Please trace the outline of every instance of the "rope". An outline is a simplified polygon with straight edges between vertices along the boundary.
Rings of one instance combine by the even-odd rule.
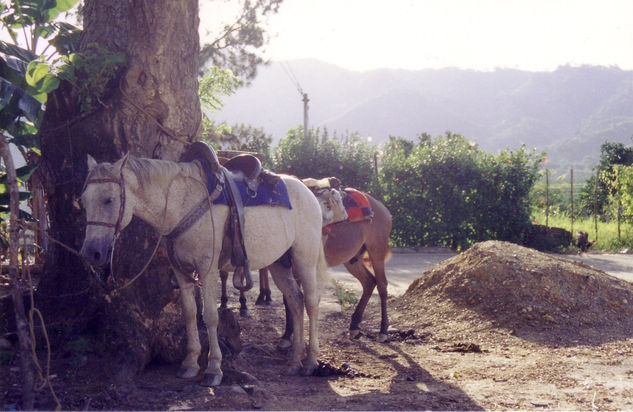
[[[122,286],[114,289],[108,295],[116,294],[122,290],[128,287],[138,279],[146,270],[156,254],[162,239],[163,239],[163,235],[160,235],[157,241],[154,249],[150,257],[145,264],[141,270],[131,279]],[[112,254],[114,256],[114,248]],[[113,270],[111,275],[114,275]],[[112,262],[111,265],[112,268]]]
[[[29,287],[30,303],[28,327],[31,338],[31,354],[33,362],[37,370],[38,376],[43,383],[34,389],[38,391],[42,390],[47,385],[55,401],[56,405],[55,411],[61,411],[61,404],[52,386],[50,378],[51,346],[44,319],[40,310],[36,308],[34,298],[34,290],[31,273],[25,263],[25,257],[23,252],[22,261],[22,269],[27,275]],[[38,316],[46,344],[46,350],[47,352],[45,374],[36,353],[35,330],[35,324],[34,315]],[[18,230],[22,229],[23,233],[23,250],[26,250],[27,245],[26,236],[26,232],[21,224]]]

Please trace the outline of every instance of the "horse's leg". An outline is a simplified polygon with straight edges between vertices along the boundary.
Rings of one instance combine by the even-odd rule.
[[[316,260],[317,265],[308,265],[299,258],[300,254],[300,249],[297,245],[293,249],[293,267],[303,290],[306,310],[309,320],[309,347],[307,356],[303,361],[302,375],[312,375],[319,365],[317,359],[319,351],[318,329],[320,293],[318,289],[317,278],[317,270],[327,271],[327,267],[322,248],[319,242],[319,254]],[[297,329],[297,322],[293,322],[293,336],[297,335],[301,329]]]
[[[292,315],[289,308],[286,298],[284,296],[283,300],[285,312],[285,329],[284,333],[280,339],[278,346],[279,349],[288,349],[292,344],[291,340],[293,332],[293,324]]]
[[[273,280],[282,293],[286,302],[287,302],[295,333],[292,334],[292,354],[288,373],[294,375],[298,374],[301,369],[301,362],[305,348],[303,338],[303,296],[293,275],[291,268],[286,268],[279,264],[275,263],[269,267]]]
[[[354,338],[358,337],[360,333],[360,329],[359,326],[363,316],[366,306],[371,296],[376,285],[376,281],[373,274],[367,269],[363,263],[363,257],[361,252],[360,256],[353,257],[352,261],[343,263],[346,268],[354,277],[358,279],[362,286],[363,290],[361,297],[351,318],[350,327],[350,335]]]
[[[222,271],[221,269],[220,273],[221,285],[221,300],[220,309],[226,309],[227,307],[228,300],[227,287],[227,282],[229,273],[226,271]]]
[[[271,292],[269,284],[268,270],[267,268],[263,268],[259,270],[260,292],[257,299],[255,303],[257,305],[271,305],[272,301],[271,296]]]
[[[221,300],[220,309],[226,309],[228,301],[227,283],[229,272],[220,270],[221,288]],[[244,292],[240,290],[240,296],[239,300],[240,304],[240,316],[243,317],[248,318],[249,314],[247,306],[247,300]]]
[[[388,294],[387,289],[388,283],[385,272],[385,258],[378,257],[370,252],[369,255],[374,273],[376,284],[380,298],[381,304],[381,322],[380,331],[378,339],[379,342],[386,342],[389,337],[388,333],[389,323],[387,309]]]
[[[195,283],[191,281],[191,275],[185,275],[174,269],[175,276],[181,292],[181,298],[185,321],[187,340],[187,354],[181,365],[177,375],[182,378],[191,378],[197,376],[200,368],[198,364],[198,359],[201,352],[197,323],[197,306],[195,296]]]
[[[240,305],[240,316],[244,318],[248,318],[249,316],[249,312],[247,306],[247,301],[246,296],[244,291],[240,291],[240,295],[239,299]]]
[[[220,384],[223,376],[221,369],[222,354],[218,342],[218,336],[217,331],[219,319],[218,312],[216,305],[217,272],[208,271],[204,276],[201,276],[201,292],[203,307],[203,317],[207,330],[209,344],[208,365],[204,373],[203,380],[199,383],[204,386],[216,386]]]

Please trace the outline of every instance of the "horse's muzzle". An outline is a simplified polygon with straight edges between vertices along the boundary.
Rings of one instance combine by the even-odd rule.
[[[89,241],[85,241],[80,252],[81,256],[87,260],[90,264],[97,267],[107,265],[111,251],[110,245],[105,242],[95,239],[96,240]]]

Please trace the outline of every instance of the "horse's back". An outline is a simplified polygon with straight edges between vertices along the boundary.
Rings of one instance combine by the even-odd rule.
[[[284,254],[288,249],[306,244],[315,244],[320,245],[322,220],[320,206],[310,191],[297,179],[291,176],[281,175],[287,189],[291,205],[291,209],[281,206],[254,206],[245,208],[245,243],[251,269],[257,269],[265,267],[271,264]]]

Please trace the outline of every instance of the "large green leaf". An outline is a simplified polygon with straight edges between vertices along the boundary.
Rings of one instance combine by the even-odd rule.
[[[57,29],[57,35],[53,38],[49,40],[49,43],[53,45],[60,54],[64,55],[68,55],[77,51],[80,37],[82,30],[74,25],[64,22],[56,23]]]
[[[36,88],[37,83],[42,79],[43,79],[45,75],[49,73],[50,69],[49,65],[45,63],[37,61],[33,61],[28,64],[26,75],[26,80],[29,85]]]
[[[78,0],[57,0],[55,7],[48,9],[46,14],[47,22],[51,22],[53,20],[62,12],[67,11],[73,7],[78,3]]]
[[[18,146],[22,146],[30,150],[33,150],[35,153],[40,154],[40,147],[38,136],[34,133],[31,133],[17,136],[9,140],[9,142],[14,144]],[[28,126],[25,126],[25,129],[32,129]],[[32,132],[36,132],[37,129],[33,128]]]
[[[5,79],[0,77],[0,128],[7,128],[7,122],[12,122],[20,116],[25,116],[31,121],[35,121],[38,117],[42,108],[42,103],[21,89]]]
[[[37,222],[37,219],[29,213],[21,209],[20,208],[18,216],[20,220],[24,220],[30,222]],[[8,217],[10,210],[8,206],[4,206],[0,205],[0,221],[4,221],[8,219]]]
[[[0,193],[0,205],[9,205],[10,199],[10,194],[8,193]],[[32,195],[30,192],[19,192],[19,201],[22,202],[29,199]]]
[[[23,62],[27,63],[35,59],[39,56],[28,50],[4,41],[0,41],[0,52],[8,56],[12,56],[18,59]]]

